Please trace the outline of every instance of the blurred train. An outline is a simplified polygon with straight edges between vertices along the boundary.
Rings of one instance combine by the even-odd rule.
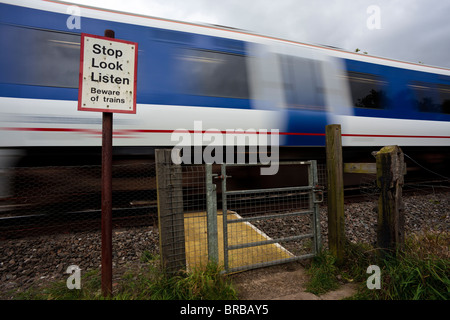
[[[77,111],[81,33],[103,35],[105,29],[114,29],[116,38],[138,43],[137,114],[115,114],[113,141],[115,154],[122,157],[149,156],[157,146],[171,147],[176,144],[171,135],[177,129],[194,130],[194,121],[202,121],[203,130],[214,129],[224,133],[229,129],[279,130],[280,158],[298,158],[325,145],[325,125],[333,123],[341,123],[344,148],[367,148],[372,151],[382,146],[395,144],[405,148],[411,147],[423,154],[436,154],[435,160],[444,164],[448,158],[450,143],[450,69],[363,55],[325,46],[307,44],[260,35],[246,31],[214,25],[202,25],[84,6],[74,6],[63,2],[46,0],[40,1],[10,0],[0,2],[0,168],[20,166],[85,164],[98,161],[101,144],[101,113]],[[0,197],[10,193],[9,184],[4,178],[0,184]]]

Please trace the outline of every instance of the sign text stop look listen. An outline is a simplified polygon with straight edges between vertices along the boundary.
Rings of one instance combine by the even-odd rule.
[[[93,35],[81,34],[81,41],[80,72],[78,110],[84,111],[112,112],[117,113],[136,113],[136,88],[137,66],[137,43]]]

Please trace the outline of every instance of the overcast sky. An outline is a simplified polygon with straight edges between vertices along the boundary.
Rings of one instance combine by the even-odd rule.
[[[352,51],[358,48],[373,55],[413,62],[422,62],[426,64],[450,68],[450,0],[71,0],[69,2],[184,21],[218,24],[247,30],[253,32],[307,43],[329,45]]]

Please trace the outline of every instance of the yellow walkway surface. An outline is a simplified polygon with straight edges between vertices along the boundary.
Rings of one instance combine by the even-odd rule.
[[[188,270],[192,270],[192,268],[206,265],[208,258],[207,225],[207,221],[206,212],[197,212],[193,213],[185,213],[184,216],[186,259]],[[236,249],[228,251],[228,257],[229,269],[233,268],[294,257],[291,253],[277,243],[274,243],[246,248]],[[228,246],[270,240],[268,236],[247,221],[240,223],[228,223]],[[217,215],[219,256],[219,265],[223,266],[224,262],[223,237],[223,216],[222,211],[218,211]],[[238,219],[242,219],[236,212],[228,211],[227,220]]]

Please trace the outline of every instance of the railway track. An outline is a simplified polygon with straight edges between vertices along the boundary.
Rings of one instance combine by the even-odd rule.
[[[4,212],[0,218],[0,239],[20,238],[30,236],[36,236],[44,234],[67,233],[94,230],[100,230],[101,226],[101,209],[88,209],[86,210],[59,212],[58,214],[54,212],[26,214],[22,214],[12,211]],[[113,220],[113,227],[117,228],[150,225],[156,224],[157,218],[157,204],[143,205],[137,207],[121,208],[112,208]],[[0,205],[0,209],[4,209]]]
[[[7,239],[61,233],[66,233],[95,230],[101,230],[101,209],[89,209],[60,211],[46,207],[33,209],[33,213],[25,213],[30,212],[31,204],[25,205],[0,205],[0,239]],[[128,207],[113,207],[113,227],[116,228],[149,225],[157,224],[158,210],[156,200],[151,201],[135,201],[130,203]],[[426,194],[450,188],[449,180],[423,180],[412,182],[408,182],[403,186],[404,194],[421,192],[419,193]],[[372,185],[363,185],[356,187],[347,187],[344,192],[346,203],[369,201],[376,201],[379,194],[374,181]],[[260,196],[250,196],[243,200],[242,209],[245,215],[252,214],[252,211],[247,211],[245,202],[260,203],[251,210],[261,211],[268,205],[274,208],[274,197]],[[205,199],[197,195],[196,198],[200,206],[204,205]],[[287,207],[288,203],[280,201],[279,207],[280,211]],[[324,204],[326,204],[326,190],[324,190]],[[218,199],[218,207],[222,206],[219,196]],[[284,198],[290,195],[280,196]]]

